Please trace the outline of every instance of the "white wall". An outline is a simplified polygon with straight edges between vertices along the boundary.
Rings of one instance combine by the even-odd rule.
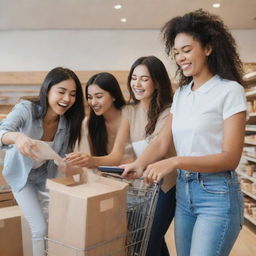
[[[46,70],[49,70],[56,66],[64,66],[76,70],[128,70],[135,59],[141,56],[148,55],[154,55],[160,58],[164,62],[168,69],[171,76],[174,74],[175,66],[168,61],[165,55],[163,45],[160,40],[159,30],[47,30],[25,30],[23,31],[0,31],[0,71]],[[256,39],[256,30],[234,30],[232,33],[237,41],[241,57],[244,62],[256,62],[256,53],[255,49]]]

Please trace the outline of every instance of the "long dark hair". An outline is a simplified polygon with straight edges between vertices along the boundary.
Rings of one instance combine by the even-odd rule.
[[[128,77],[128,82],[127,86],[130,93],[129,103],[133,103],[137,104],[139,101],[136,99],[131,87],[130,84],[132,77],[133,72],[136,67],[140,65],[144,65],[148,70],[155,87],[148,111],[148,117],[147,115],[148,122],[145,128],[145,135],[147,136],[153,133],[155,129],[156,124],[160,114],[167,108],[171,106],[172,102],[173,95],[171,86],[171,82],[166,69],[164,65],[161,60],[154,56],[148,56],[144,57],[139,57],[133,64],[130,70]]]
[[[167,54],[170,55],[173,47],[176,36],[180,33],[185,33],[192,36],[192,37],[200,42],[203,48],[209,45],[212,47],[212,51],[208,58],[208,66],[210,71],[213,75],[217,74],[222,78],[236,81],[241,84],[243,84],[242,75],[242,63],[237,52],[236,42],[224,24],[220,17],[211,14],[200,9],[196,11],[188,13],[183,16],[176,17],[167,22],[162,29],[163,38]],[[180,79],[180,86],[187,84],[192,80],[192,77],[186,77],[184,76],[180,67],[178,67],[176,73]]]
[[[90,111],[88,125],[88,134],[89,138],[90,148],[92,155],[99,156],[107,155],[108,154],[107,150],[108,138],[105,122],[103,115],[97,116],[91,108]],[[88,89],[90,85],[94,84],[98,86],[102,89],[110,93],[111,96],[115,99],[113,102],[115,109],[121,109],[125,105],[125,101],[118,82],[116,78],[111,74],[106,72],[102,72],[94,75],[89,79],[86,85],[85,90],[86,99],[88,100]]]
[[[38,100],[33,101],[35,104],[33,110],[34,117],[38,119],[44,118],[47,112],[48,106],[48,93],[51,87],[61,82],[66,80],[71,79],[75,82],[76,86],[76,98],[74,104],[66,111],[64,115],[66,119],[69,126],[69,140],[68,145],[71,150],[74,147],[76,140],[80,141],[81,137],[81,126],[85,115],[84,106],[84,99],[83,95],[82,88],[80,81],[76,74],[70,69],[60,67],[56,67],[49,72],[46,76],[43,82],[39,93]],[[39,108],[36,105],[40,106]]]

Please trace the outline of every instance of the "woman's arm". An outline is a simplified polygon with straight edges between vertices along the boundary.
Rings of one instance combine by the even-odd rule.
[[[2,135],[2,143],[6,145],[15,144],[20,153],[27,157],[29,157],[35,160],[37,160],[37,157],[34,152],[35,150],[36,152],[37,148],[36,144],[33,139],[32,139],[24,134],[19,132],[8,132]]]
[[[15,144],[17,148],[24,156],[32,158],[37,159],[35,155],[32,150],[36,150],[36,146],[33,139],[32,139],[20,131],[22,127],[26,127],[28,120],[31,120],[32,116],[32,103],[27,101],[23,101],[18,103],[2,122],[0,128],[0,146],[3,147],[6,145],[10,145]]]
[[[246,116],[246,112],[240,112],[230,117],[224,121],[223,144],[221,153],[203,156],[178,156],[157,162],[153,164],[149,165],[144,173],[144,176],[148,182],[159,181],[167,174],[177,169],[181,169],[198,172],[217,172],[231,170],[235,170],[239,162],[241,155],[243,146]]]
[[[101,165],[119,165],[121,162],[126,143],[128,139],[129,135],[129,123],[127,119],[123,117],[122,118],[122,119],[115,141],[113,148],[110,154],[109,154],[105,156],[95,157],[97,156],[91,156],[87,153],[72,153],[68,155],[65,159],[66,162],[71,165],[75,165],[83,167],[92,168],[94,168]]]
[[[155,137],[150,143],[141,155],[137,158],[135,162],[129,164],[123,165],[121,166],[125,168],[125,170],[122,175],[123,177],[130,178],[137,178],[141,176],[147,165],[151,164],[164,158],[169,150],[173,145],[172,134],[171,130],[172,122],[172,115],[170,114],[166,119],[164,125],[161,130],[158,136]]]

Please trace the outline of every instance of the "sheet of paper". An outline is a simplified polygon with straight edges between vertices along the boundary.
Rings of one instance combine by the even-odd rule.
[[[63,160],[62,159],[48,144],[44,142],[39,140],[35,140],[36,145],[37,149],[32,152],[38,157],[39,161],[50,160],[54,160],[54,161],[56,165],[60,165],[63,164]]]

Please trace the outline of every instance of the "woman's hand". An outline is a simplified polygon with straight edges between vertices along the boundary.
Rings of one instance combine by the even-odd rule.
[[[21,154],[27,157],[31,158],[36,161],[38,160],[36,153],[38,150],[35,141],[29,137],[22,133],[19,133],[17,137],[16,135],[15,141],[15,145]]]
[[[143,174],[143,168],[139,166],[140,165],[135,162],[131,162],[133,163],[125,164],[118,167],[124,168],[124,172],[122,173],[122,177],[130,180],[132,179],[136,179],[141,177]]]
[[[171,158],[163,160],[162,160],[152,164],[148,165],[143,175],[144,179],[146,183],[151,184],[155,182],[160,182],[164,176],[174,171],[176,171],[175,163],[174,159],[176,158]]]
[[[64,159],[65,163],[70,166],[73,165],[81,167],[94,168],[94,166],[92,156],[89,155],[89,154],[82,152],[75,152],[68,154]]]

